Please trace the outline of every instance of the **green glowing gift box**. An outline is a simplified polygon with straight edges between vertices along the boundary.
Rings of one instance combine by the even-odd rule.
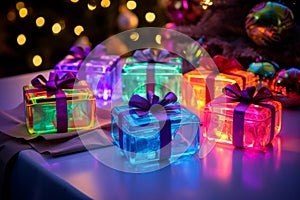
[[[146,93],[150,91],[155,94],[161,98],[163,98],[168,92],[172,92],[176,94],[179,100],[181,100],[182,72],[182,65],[183,61],[180,57],[176,57],[170,54],[168,51],[160,49],[156,51],[150,48],[142,51],[137,49],[131,57],[126,58],[125,63],[122,69],[122,97],[124,101],[128,101],[133,94],[137,94],[145,98],[146,98]]]
[[[81,81],[76,81],[74,74],[70,73],[66,73],[63,77],[59,78],[57,74],[50,72],[48,81],[47,79],[41,75],[36,76],[31,82],[32,83],[23,87],[26,118],[26,124],[29,134],[43,134],[61,132],[67,132],[93,128],[95,125],[95,120],[96,102],[95,97],[87,82],[83,80]]]

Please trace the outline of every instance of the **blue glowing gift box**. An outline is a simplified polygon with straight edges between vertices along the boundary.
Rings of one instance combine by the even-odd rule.
[[[86,130],[94,127],[96,122],[95,118],[96,106],[96,100],[94,95],[86,81],[76,81],[74,74],[70,72],[65,74],[63,77],[59,78],[58,74],[50,72],[48,81],[44,76],[39,75],[32,79],[31,84],[26,85],[23,87],[24,95],[24,100],[26,116],[26,123],[27,129],[30,134],[43,134],[81,130]]]
[[[56,73],[61,77],[65,74],[70,72],[74,74],[76,76],[81,65],[84,60],[90,52],[90,47],[83,48],[82,46],[73,45],[69,50],[69,53],[59,62],[54,66],[55,73]]]
[[[119,105],[114,107],[111,112],[112,116],[111,134],[115,144],[120,148],[122,153],[133,164],[137,164],[165,160],[171,161],[181,156],[192,155],[198,152],[200,146],[199,142],[200,124],[199,118],[193,113],[176,102],[177,98],[175,94],[171,92],[167,94],[161,101],[158,96],[148,91],[147,95],[147,99],[137,95],[132,96],[128,104]]]
[[[177,95],[179,100],[181,100],[182,74],[182,58],[171,55],[168,51],[160,49],[156,51],[153,49],[146,49],[142,51],[138,50],[135,51],[132,57],[128,57],[125,61],[125,63],[122,69],[122,96],[124,101],[128,101],[133,94],[138,94],[141,96],[146,97],[147,92],[150,91],[162,98],[169,92],[173,92]]]

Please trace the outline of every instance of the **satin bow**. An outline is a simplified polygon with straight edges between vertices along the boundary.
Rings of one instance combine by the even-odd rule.
[[[43,75],[39,75],[32,79],[31,84],[36,88],[47,91],[47,95],[50,96],[56,94],[62,89],[71,89],[75,86],[74,85],[76,78],[74,74],[70,72],[67,73],[62,77],[60,79],[57,73],[50,72],[48,81]]]
[[[239,70],[243,69],[243,67],[235,58],[229,59],[225,57],[220,55],[217,55],[212,58],[208,57],[202,57],[200,60],[200,64],[206,69],[217,73],[219,72],[223,73],[225,72],[229,72],[233,70]]]
[[[156,104],[160,105],[166,110],[172,110],[180,107],[176,106],[173,105],[168,107],[169,104],[174,103],[177,101],[177,96],[172,92],[167,93],[163,99],[161,100],[160,101],[159,97],[151,92],[148,92],[147,95],[147,99],[140,96],[136,94],[131,97],[129,101],[129,105],[130,107],[134,107],[135,109],[132,110],[133,113],[138,115],[140,117],[146,115],[150,112],[151,112],[151,107]]]
[[[273,100],[273,96],[271,91],[268,88],[264,87],[260,88],[256,93],[256,89],[254,86],[250,86],[243,90],[242,91],[237,83],[234,84],[230,84],[226,85],[223,89],[224,94],[232,100],[232,101],[250,103],[248,104],[254,103],[252,104],[257,104],[261,102],[265,102],[271,100]]]
[[[133,55],[133,56],[137,61],[144,62],[154,63],[157,62],[168,62],[172,56],[167,50],[163,50],[159,49],[156,53],[150,48],[149,48],[142,51],[140,50],[136,50]]]

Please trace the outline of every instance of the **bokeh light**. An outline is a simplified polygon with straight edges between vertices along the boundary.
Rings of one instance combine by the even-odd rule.
[[[28,14],[28,12],[27,8],[21,8],[19,11],[19,15],[21,18],[25,18]]]
[[[83,26],[79,25],[77,25],[74,29],[74,32],[78,37],[84,30]]]
[[[17,2],[16,5],[16,9],[19,10],[22,8],[26,7],[25,6],[24,2]]]
[[[131,0],[129,1],[128,1],[126,5],[129,10],[134,10],[135,9],[137,5],[135,1]]]
[[[19,34],[21,35],[18,35],[17,39],[17,43],[20,45],[24,45],[26,42],[26,36],[23,34]]]
[[[36,20],[36,24],[38,27],[42,27],[45,23],[45,21],[44,17],[38,17]]]
[[[59,23],[55,23],[54,25],[53,23],[52,30],[52,31],[54,34],[58,34],[62,29],[60,24]]]
[[[34,55],[32,60],[33,64],[35,67],[39,67],[42,63],[42,61],[43,61],[41,56],[39,55]]]
[[[146,21],[150,23],[152,23],[155,19],[156,17],[154,13],[152,12],[147,12],[145,16]]]
[[[110,0],[102,0],[100,4],[103,8],[108,8],[110,5],[111,4]]]

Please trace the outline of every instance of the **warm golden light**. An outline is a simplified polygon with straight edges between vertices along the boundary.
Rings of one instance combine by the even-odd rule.
[[[139,38],[139,34],[136,32],[134,32],[130,34],[130,39],[133,41],[137,41]]]
[[[16,15],[15,11],[12,10],[8,12],[7,14],[7,18],[10,22],[11,20],[11,22],[16,20]]]
[[[155,40],[157,44],[161,44],[161,37],[162,39],[161,35],[156,35]]]
[[[84,30],[84,28],[80,25],[79,25],[74,28],[74,32],[78,37]]]
[[[19,11],[19,16],[22,18],[26,17],[28,13],[28,10],[25,8],[21,8]]]
[[[21,35],[18,35],[17,39],[17,43],[20,45],[24,45],[26,42],[26,38],[24,34],[19,34]]]
[[[87,4],[88,9],[92,11],[96,9],[97,5],[96,6],[95,2],[91,2]]]
[[[61,25],[59,23],[55,23],[52,27],[52,31],[54,34],[58,34],[61,30]]]
[[[25,6],[24,2],[17,2],[16,5],[16,9],[19,10],[22,8],[26,7]]]
[[[35,55],[32,60],[33,64],[35,67],[39,67],[42,63],[42,57],[39,55]]]
[[[36,24],[38,27],[42,27],[45,23],[45,19],[42,17],[38,17],[36,20]]]
[[[61,27],[61,30],[65,29],[65,21],[64,20],[60,20],[59,23]]]
[[[145,18],[147,22],[152,23],[155,19],[156,16],[155,15],[153,12],[148,12],[147,14],[146,12]]]
[[[76,3],[80,1],[78,0],[69,0],[73,3]]]
[[[126,3],[128,4],[126,4],[128,9],[131,10],[135,9],[137,5],[135,1],[131,0]]]
[[[108,8],[110,5],[111,4],[110,0],[102,0],[100,4],[103,8]]]

